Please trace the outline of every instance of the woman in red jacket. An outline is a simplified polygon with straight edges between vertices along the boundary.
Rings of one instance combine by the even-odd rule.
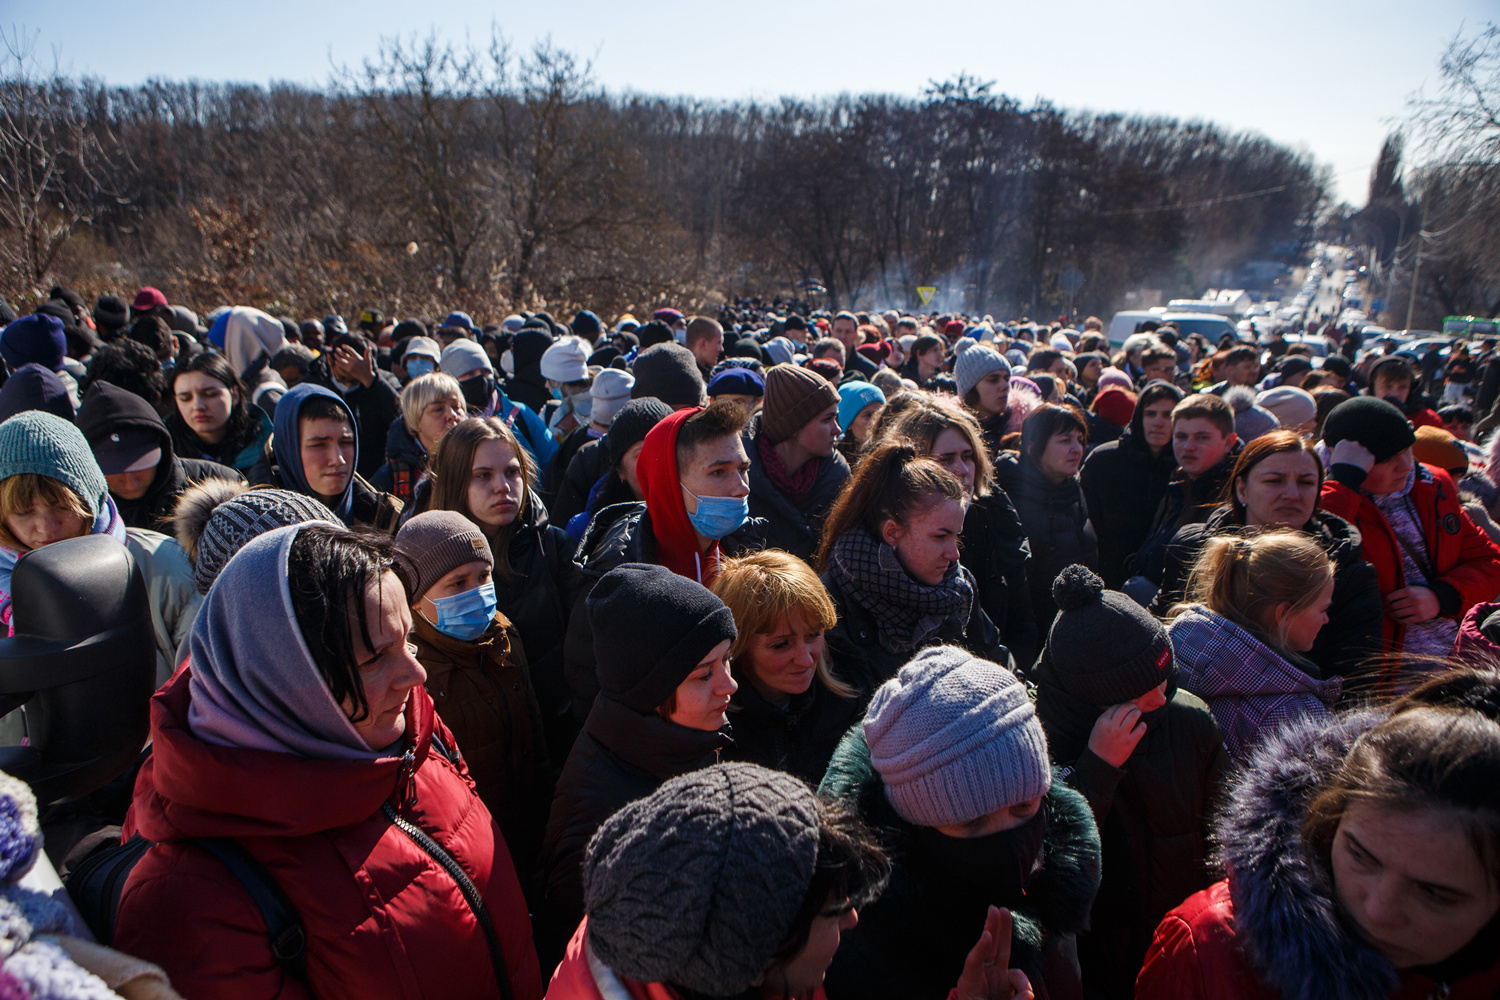
[[[230,560],[207,596],[192,632],[190,661],[153,697],[153,753],[139,775],[128,825],[155,844],[132,871],[120,898],[115,944],[163,967],[187,1000],[497,998],[539,1000],[542,987],[525,904],[505,843],[422,685],[426,675],[409,646],[410,601],[386,543],[319,522],[278,529],[251,541]],[[266,868],[298,914],[306,932],[306,982],[277,963],[260,911],[237,876],[195,842],[198,838],[229,838]]]
[[[1452,649],[1462,617],[1476,604],[1494,600],[1500,592],[1500,548],[1472,521],[1460,504],[1457,488],[1447,471],[1414,462],[1411,446],[1416,437],[1408,420],[1391,403],[1371,397],[1355,397],[1336,406],[1324,424],[1324,444],[1331,449],[1329,474],[1322,487],[1320,507],[1354,525],[1362,535],[1364,559],[1374,565],[1382,598],[1384,652],[1374,684],[1378,695],[1393,694],[1421,680],[1421,660],[1445,657]]]
[[[1218,829],[1229,878],[1192,896],[1168,914],[1159,926],[1136,983],[1136,997],[1181,1000],[1480,1000],[1500,993],[1500,672],[1494,666],[1448,671],[1421,685],[1385,712],[1355,711],[1329,723],[1303,720],[1272,737],[1256,752]]]

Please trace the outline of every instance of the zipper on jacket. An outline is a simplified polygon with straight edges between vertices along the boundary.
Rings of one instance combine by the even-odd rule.
[[[400,797],[401,809],[412,809],[417,802],[415,775],[416,766],[415,761],[415,745],[407,748],[403,754],[398,771],[395,793]]]
[[[381,809],[391,822],[444,869],[456,884],[480,926],[489,949],[493,968],[503,1000],[513,1000],[512,990],[499,940],[486,906],[475,885],[455,859],[440,845],[417,825],[399,815],[388,802]]]

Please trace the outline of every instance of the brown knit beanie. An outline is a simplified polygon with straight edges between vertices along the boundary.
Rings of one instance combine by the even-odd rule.
[[[494,561],[490,546],[481,531],[469,519],[454,511],[429,511],[415,516],[404,525],[395,537],[395,550],[412,566],[415,583],[412,592],[413,603],[422,599],[431,588],[448,573],[471,562],[481,561],[493,567]]]
[[[807,369],[788,364],[779,364],[766,371],[763,409],[760,422],[761,431],[771,444],[778,444],[792,437],[804,426],[830,407],[836,407],[840,401],[839,393],[827,379]]]

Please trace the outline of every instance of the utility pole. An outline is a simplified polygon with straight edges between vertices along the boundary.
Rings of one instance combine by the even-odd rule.
[[[1417,252],[1414,264],[1412,283],[1404,329],[1410,331],[1413,317],[1418,277],[1420,270],[1422,243],[1425,233],[1418,232]]]

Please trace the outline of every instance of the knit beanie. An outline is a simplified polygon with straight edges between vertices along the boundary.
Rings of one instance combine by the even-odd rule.
[[[430,357],[435,363],[442,357],[442,351],[436,340],[423,335],[412,336],[407,344],[403,357],[407,358],[416,357]]]
[[[474,340],[460,339],[454,341],[443,350],[438,369],[444,374],[457,378],[477,369],[484,369],[493,373],[493,364],[483,347]]]
[[[128,308],[122,299],[112,295],[100,297],[96,302],[93,311],[93,315],[101,336],[107,335],[121,330],[129,324]]]
[[[1256,395],[1253,389],[1245,386],[1233,386],[1226,390],[1222,398],[1229,404],[1234,413],[1234,432],[1241,443],[1247,444],[1258,436],[1279,429],[1281,425],[1274,414],[1256,404]]]
[[[1414,444],[1416,439],[1411,423],[1399,409],[1387,401],[1369,396],[1356,396],[1339,404],[1330,412],[1323,425],[1323,441],[1330,449],[1342,440],[1355,440],[1373,454],[1376,463],[1384,462]]]
[[[669,983],[711,996],[734,997],[749,989],[789,933],[815,873],[819,836],[819,804],[807,785],[790,775],[748,763],[724,763],[673,778],[649,796],[626,805],[602,824],[587,847],[582,872],[588,921],[588,944],[601,963],[619,975],[641,983]]]
[[[201,594],[206,594],[230,558],[252,539],[281,527],[313,521],[341,524],[338,517],[321,502],[305,494],[283,489],[252,489],[240,493],[213,508],[197,540],[194,558],[194,583]]]
[[[1462,475],[1468,468],[1469,458],[1461,443],[1450,432],[1431,426],[1423,426],[1415,429],[1415,440],[1412,446],[1414,458],[1419,462],[1449,471],[1459,470],[1455,475]]]
[[[1112,367],[1107,367],[1102,370],[1096,388],[1101,392],[1105,389],[1115,385],[1128,391],[1133,391],[1135,387],[1133,381],[1128,374],[1120,369]]]
[[[1117,427],[1124,428],[1130,426],[1138,400],[1132,393],[1116,386],[1112,386],[1097,394],[1093,404],[1093,411],[1100,417]]]
[[[655,564],[626,563],[603,575],[586,600],[586,610],[594,639],[597,677],[603,694],[643,714],[652,712],[667,700],[706,655],[718,644],[737,637],[732,612],[703,585]]]
[[[660,400],[652,397],[631,400],[623,406],[615,416],[604,438],[605,446],[608,450],[610,467],[616,467],[629,449],[635,444],[641,442],[655,425],[673,413],[672,408]]]
[[[82,432],[72,423],[52,414],[30,409],[0,423],[0,481],[26,472],[58,480],[79,497],[92,516],[98,517],[108,491],[107,482]]]
[[[742,367],[729,367],[713,376],[708,383],[706,392],[711,399],[720,395],[742,395],[760,397],[764,396],[765,386],[764,379],[760,373]]]
[[[1011,366],[1004,356],[986,345],[973,342],[974,346],[957,355],[954,365],[954,375],[960,398],[964,397],[986,376],[995,371],[1002,371],[1007,380],[1011,375]]]
[[[764,346],[766,357],[771,364],[789,364],[794,360],[796,352],[795,343],[785,336],[778,336],[770,339]]]
[[[867,407],[873,403],[884,403],[886,399],[885,395],[880,389],[869,383],[861,380],[853,380],[839,386],[838,393],[840,398],[838,416],[839,429],[847,434],[851,422]]]
[[[909,823],[930,827],[959,824],[1046,794],[1052,781],[1044,733],[1023,685],[1007,670],[957,647],[940,646],[924,649],[874,693],[862,725],[873,765],[884,783],[886,797],[899,815]]]
[[[632,399],[655,397],[674,409],[700,405],[704,395],[704,383],[695,358],[690,351],[678,344],[669,342],[657,344],[642,351],[637,357],[631,370],[636,381],[632,389]]]
[[[1279,386],[1260,393],[1256,398],[1256,405],[1269,411],[1276,417],[1281,427],[1289,429],[1295,429],[1315,418],[1317,411],[1317,403],[1310,393],[1298,387],[1288,386]]]
[[[1085,567],[1077,564],[1066,567],[1053,582],[1053,597],[1059,608],[1048,637],[1048,651],[1061,687],[1071,696],[1101,708],[1138,698],[1173,676],[1173,654],[1166,630],[1158,620],[1133,599],[1120,592],[1107,590],[1101,578]]]
[[[830,407],[840,403],[839,393],[826,378],[810,370],[791,365],[778,365],[766,371],[764,401],[760,424],[761,431],[771,445],[778,444],[792,437],[808,423]]]
[[[54,372],[42,365],[29,363],[15,370],[0,389],[0,422],[26,410],[42,410],[71,422],[76,414],[64,384]]]
[[[575,315],[569,324],[570,332],[591,344],[597,339],[602,330],[602,323],[598,316],[590,310],[582,310]]]
[[[565,337],[545,349],[540,361],[540,367],[543,378],[562,383],[577,382],[587,378],[587,356],[589,352],[583,341],[575,337]]]
[[[0,355],[12,370],[28,363],[36,363],[54,372],[62,368],[67,346],[64,323],[57,317],[43,313],[36,313],[13,320],[0,334]]]
[[[396,552],[407,560],[413,571],[412,602],[419,600],[447,573],[473,562],[483,562],[493,568],[494,561],[490,546],[481,531],[466,517],[454,511],[430,510],[409,519],[396,535],[394,545]]]
[[[609,427],[615,417],[630,400],[635,381],[634,376],[627,372],[608,367],[595,376],[590,388],[589,395],[592,402],[589,416],[590,422]]]

